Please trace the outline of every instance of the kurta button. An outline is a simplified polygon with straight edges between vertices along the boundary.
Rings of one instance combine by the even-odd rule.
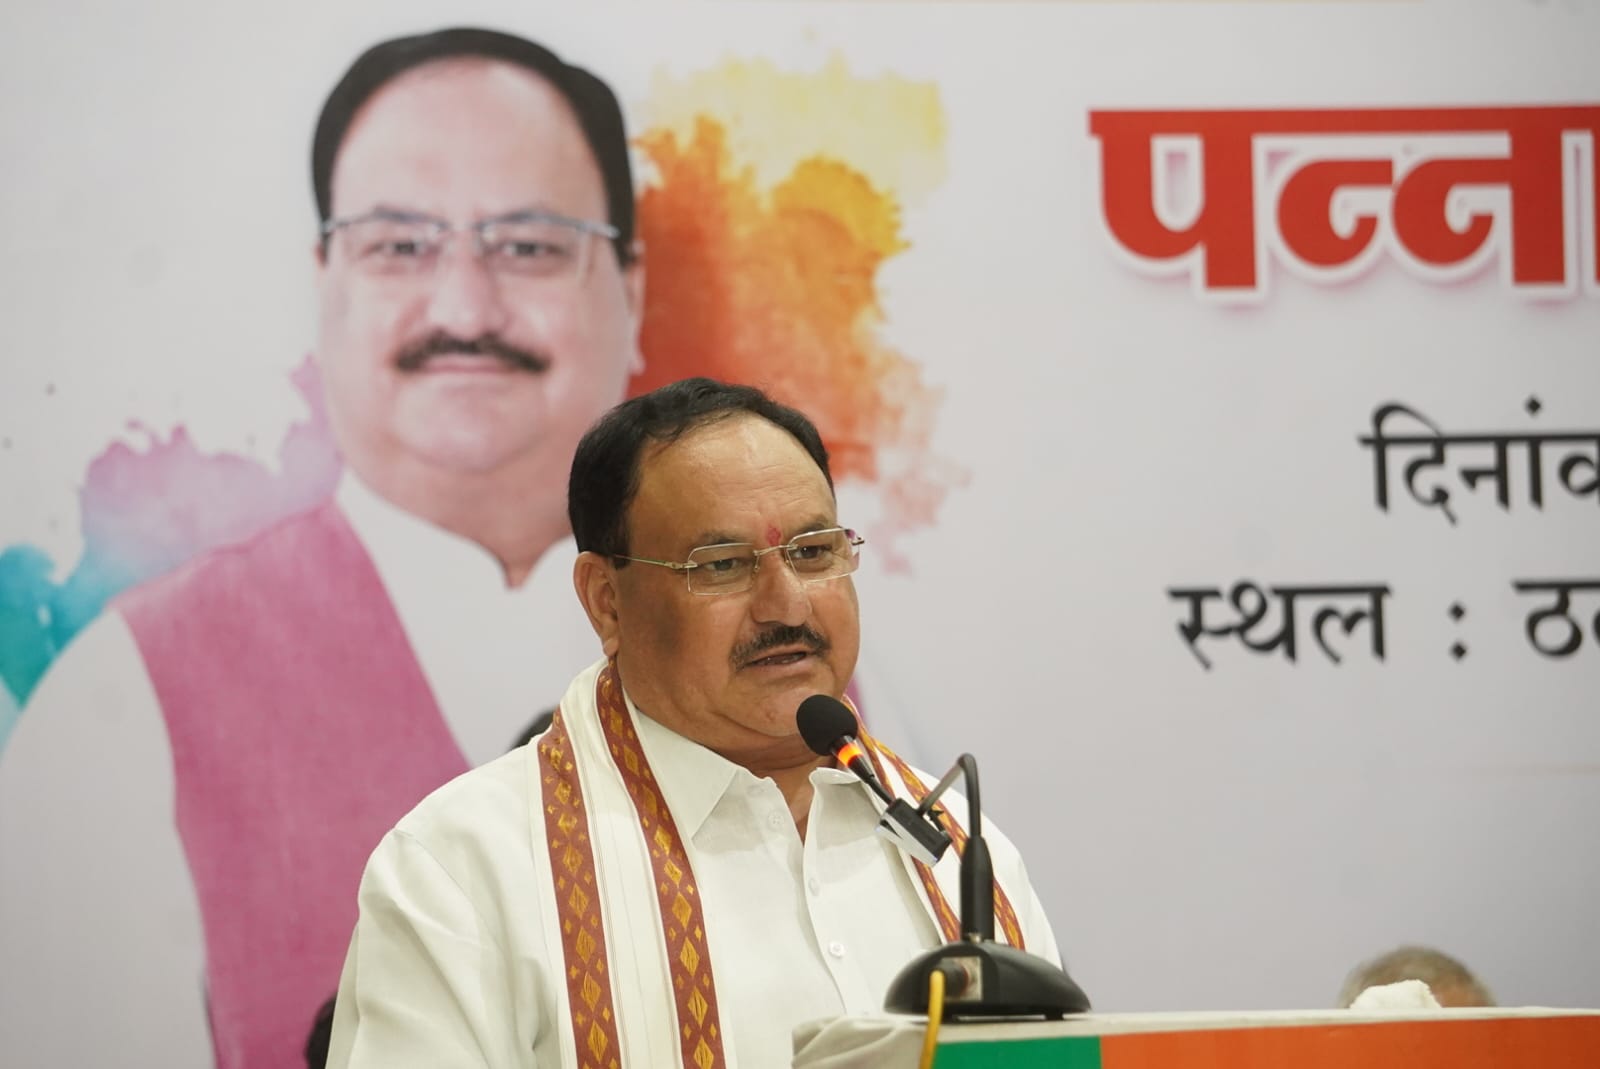
[[[768,820],[769,826],[775,829],[783,827],[784,819],[781,814],[775,812],[768,815]]]
[[[838,941],[832,941],[828,946],[828,951],[834,958],[840,958],[845,957],[846,949],[843,943]]]
[[[810,877],[807,881],[807,885],[811,893],[816,894],[820,893],[821,884],[819,879],[815,877]]]

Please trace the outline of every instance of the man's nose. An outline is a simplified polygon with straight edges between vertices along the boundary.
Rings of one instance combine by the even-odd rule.
[[[781,551],[763,556],[753,580],[751,610],[756,621],[762,623],[778,623],[790,626],[798,626],[810,618],[809,586],[799,577]]]
[[[458,240],[447,243],[436,263],[428,309],[430,324],[440,331],[456,337],[473,338],[501,331],[507,326],[509,311],[496,276],[486,265],[466,235],[458,235]]]

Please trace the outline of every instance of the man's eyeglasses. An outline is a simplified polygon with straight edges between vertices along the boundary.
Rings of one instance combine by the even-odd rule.
[[[785,544],[759,549],[748,543],[731,543],[700,547],[691,551],[683,563],[614,554],[613,558],[669,568],[685,575],[689,592],[698,595],[732,594],[750,590],[762,558],[781,551],[800,580],[809,583],[840,578],[855,571],[859,561],[859,549],[866,541],[848,528],[830,528],[798,535]]]
[[[341,239],[351,263],[365,274],[387,277],[417,277],[433,273],[447,243],[458,233],[471,233],[479,261],[498,276],[520,279],[556,279],[584,277],[593,236],[614,240],[619,232],[610,224],[572,218],[543,211],[526,211],[465,224],[456,224],[420,213],[380,210],[365,215],[327,220],[321,228],[324,236]]]

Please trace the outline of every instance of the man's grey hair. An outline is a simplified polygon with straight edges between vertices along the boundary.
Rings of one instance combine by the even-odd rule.
[[[1451,998],[1458,1005],[1495,1006],[1494,998],[1488,989],[1458,960],[1438,950],[1423,946],[1410,945],[1397,948],[1361,964],[1346,979],[1339,995],[1339,1005],[1347,1009],[1366,988],[1409,980],[1422,980],[1441,1002],[1446,1002],[1442,995],[1448,992],[1461,998]]]

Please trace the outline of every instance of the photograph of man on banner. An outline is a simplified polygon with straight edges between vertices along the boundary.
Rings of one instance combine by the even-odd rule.
[[[605,82],[532,41],[492,30],[451,29],[382,41],[360,56],[328,95],[316,127],[310,164],[320,227],[312,243],[319,323],[315,359],[344,470],[328,500],[122,595],[52,666],[11,743],[0,785],[7,813],[52,806],[54,825],[75,847],[67,859],[44,837],[6,834],[6,867],[39,868],[84,887],[124,854],[139,862],[119,892],[145,915],[197,912],[203,947],[148,946],[114,914],[99,940],[94,911],[77,910],[91,931],[70,942],[93,953],[73,991],[35,991],[48,1007],[119,1001],[131,986],[161,1006],[176,1049],[191,1049],[209,1033],[218,1066],[294,1064],[319,1007],[334,989],[356,914],[355,889],[368,854],[395,820],[431,790],[495,753],[558,694],[530,693],[524,659],[541,655],[529,574],[567,533],[566,484],[574,447],[587,426],[621,399],[642,362],[638,345],[644,274],[626,132],[617,98]],[[97,753],[147,767],[116,819],[73,801],[96,796],[98,758],[82,759],[86,730]],[[153,994],[145,970],[154,955],[192,954],[194,983]],[[60,957],[61,940],[17,932],[6,944]],[[477,753],[466,720],[497,722],[494,749]],[[63,1019],[48,1010],[31,1016],[58,1055]],[[36,917],[5,916],[5,925],[35,925]]]

